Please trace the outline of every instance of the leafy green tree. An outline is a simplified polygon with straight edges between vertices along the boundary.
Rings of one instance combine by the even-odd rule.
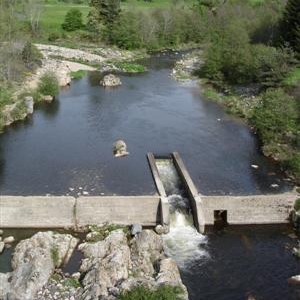
[[[62,28],[67,31],[74,31],[83,28],[82,15],[81,11],[80,10],[76,8],[71,8],[67,13],[65,17],[64,23],[62,24]]]
[[[57,78],[54,73],[49,72],[51,73],[46,73],[41,77],[39,82],[38,85],[38,92],[42,94],[43,95],[47,95],[56,96],[59,92],[59,83]]]
[[[297,102],[294,98],[285,93],[284,89],[278,88],[280,89],[268,89],[263,95],[261,103],[256,108],[254,111],[253,118],[254,124],[257,129],[259,135],[262,139],[264,143],[277,142],[282,142],[287,132],[295,132],[297,129],[297,122],[299,115],[298,116]]]
[[[281,27],[284,40],[290,43],[290,44],[297,53],[300,54],[300,1],[298,0],[288,0],[285,9],[283,16]]]

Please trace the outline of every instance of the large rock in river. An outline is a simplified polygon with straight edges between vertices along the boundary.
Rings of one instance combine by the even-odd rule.
[[[121,85],[122,83],[119,77],[116,76],[112,74],[107,74],[109,75],[105,75],[100,83],[102,86],[107,87],[113,87]]]

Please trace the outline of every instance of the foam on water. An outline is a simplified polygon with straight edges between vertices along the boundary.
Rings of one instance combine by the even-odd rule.
[[[205,261],[209,258],[209,254],[205,247],[207,243],[207,237],[199,233],[193,225],[193,219],[191,214],[186,209],[182,203],[186,203],[182,197],[177,195],[172,195],[168,197],[171,205],[170,216],[170,229],[169,233],[163,236],[164,245],[164,249],[167,255],[175,259],[178,265],[182,269],[188,269],[192,264],[196,263],[198,264]],[[174,203],[176,207],[177,206],[174,210]],[[176,204],[176,198],[178,201]]]

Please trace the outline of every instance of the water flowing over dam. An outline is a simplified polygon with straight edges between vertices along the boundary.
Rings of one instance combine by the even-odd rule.
[[[208,258],[209,254],[203,247],[207,242],[207,237],[198,232],[194,225],[192,210],[187,193],[171,158],[159,158],[155,160],[158,171],[167,196],[167,200],[169,204],[170,216],[170,229],[169,233],[163,236],[165,252],[169,256],[175,259],[180,267],[181,268],[187,268],[196,260],[198,261],[203,258]]]

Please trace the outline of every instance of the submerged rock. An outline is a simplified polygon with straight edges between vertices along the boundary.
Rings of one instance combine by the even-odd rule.
[[[102,86],[107,87],[113,87],[122,85],[122,83],[119,77],[116,76],[112,74],[107,74],[109,75],[105,75],[100,83]]]

